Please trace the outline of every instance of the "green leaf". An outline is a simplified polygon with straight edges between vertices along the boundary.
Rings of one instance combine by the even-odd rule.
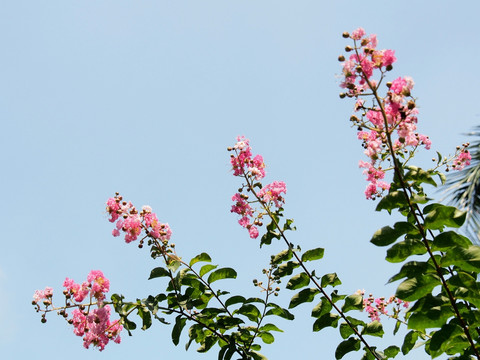
[[[286,221],[283,228],[284,231],[289,230],[295,231],[296,229],[296,228],[294,225],[292,228],[291,224],[293,224],[294,220],[292,219],[286,219]]]
[[[321,302],[314,307],[311,314],[312,317],[318,318],[330,312],[332,308],[332,304],[324,297],[321,297]]]
[[[207,264],[203,266],[202,266],[199,272],[200,277],[202,277],[209,272],[214,269],[217,268],[218,265]]]
[[[453,324],[444,324],[441,329],[435,332],[432,337],[430,341],[430,345],[429,349],[435,352],[439,350],[445,351],[447,345],[450,340],[458,335],[463,334],[463,330],[459,325]]]
[[[246,299],[242,296],[236,295],[238,296],[233,296],[226,300],[225,305],[225,307],[228,307],[235,304],[240,303],[245,303]]]
[[[343,358],[344,355],[352,351],[356,351],[360,350],[360,340],[356,338],[352,337],[348,339],[341,342],[338,346],[335,352],[335,359],[339,359]]]
[[[150,280],[151,279],[161,277],[168,277],[170,276],[170,272],[166,269],[162,267],[157,267],[152,270],[148,279]]]
[[[324,249],[322,248],[315,248],[317,249],[312,249],[307,251],[302,255],[301,259],[303,262],[317,260],[323,258],[324,254]]]
[[[447,231],[442,233],[441,233],[435,237],[432,243],[431,247],[432,251],[446,251],[454,247],[467,248],[472,245],[472,242],[467,238],[453,231]]]
[[[218,280],[229,278],[236,278],[237,274],[235,270],[231,268],[221,268],[211,273],[208,278],[208,283],[212,283]]]
[[[414,166],[407,166],[408,172],[404,175],[404,180],[409,181],[413,181],[417,184],[419,184],[424,183],[429,184],[435,187],[437,186],[436,182],[433,180],[432,175],[432,171],[426,171],[421,168]]]
[[[282,277],[293,274],[293,270],[299,267],[299,263],[295,261],[288,261],[288,262],[281,265],[275,270],[273,274],[278,276],[280,277]]]
[[[331,295],[331,298],[334,303],[335,303],[340,300],[344,299],[346,296],[347,295],[338,294],[338,290],[334,290],[330,295]]]
[[[303,303],[308,302],[312,302],[316,294],[319,293],[319,290],[314,288],[308,288],[310,289],[306,289],[302,290],[297,294],[292,297],[289,305],[289,309],[293,308]]]
[[[440,295],[434,297],[433,295],[427,294],[415,303],[409,311],[411,314],[408,319],[408,328],[424,332],[427,328],[440,328],[447,320],[453,316],[453,312],[448,297]]]
[[[329,274],[325,274],[321,279],[321,287],[323,288],[329,285],[330,285],[333,287],[334,287],[341,284],[341,282],[336,273],[331,273]]]
[[[415,345],[418,338],[418,334],[417,332],[413,330],[406,334],[401,350],[404,355],[408,354],[413,348]]]
[[[272,308],[268,310],[265,315],[267,316],[271,315],[275,315],[288,320],[292,320],[294,319],[294,315],[292,314],[287,310],[275,304],[271,303],[267,304]]]
[[[205,252],[198,255],[191,259],[191,260],[189,264],[191,266],[196,263],[199,262],[211,262],[211,260],[210,256],[206,253]]]
[[[264,343],[269,344],[273,343],[275,339],[274,340],[274,336],[271,333],[263,331],[261,332],[259,332],[258,335],[262,340]]]
[[[387,250],[386,260],[393,263],[401,262],[408,258],[409,256],[414,255],[420,255],[425,254],[427,250],[422,242],[418,240],[412,239],[406,239],[402,241],[395,244]]]
[[[343,339],[347,339],[350,335],[354,334],[354,330],[345,322],[341,324],[339,328],[340,334]]]
[[[233,313],[238,313],[243,315],[247,317],[250,320],[256,323],[261,316],[260,312],[256,306],[251,304],[246,304],[237,310]]]
[[[178,315],[176,318],[174,328],[173,326],[172,333],[172,342],[176,345],[178,345],[181,333],[186,323],[186,318],[183,318],[182,315]]]
[[[287,249],[282,251],[276,255],[271,257],[271,264],[275,264],[273,265],[279,264],[285,261],[287,261],[291,259],[293,255],[293,253],[291,249]]]
[[[464,222],[466,218],[466,211],[461,211],[456,208],[451,206],[447,206],[440,204],[432,204],[425,207],[423,211],[425,215],[426,214],[424,226],[427,229],[438,230],[442,230],[446,227],[452,227],[457,228],[461,226]]]
[[[279,329],[276,325],[268,323],[259,328],[259,331],[272,331],[283,332],[283,330]]]
[[[152,325],[152,321],[150,312],[146,308],[138,307],[138,314],[142,320],[142,330],[146,330],[147,329]]]
[[[388,347],[384,350],[384,355],[388,357],[386,358],[393,358],[400,352],[400,348],[398,346],[392,345]]]
[[[405,301],[413,301],[419,299],[428,294],[437,286],[441,284],[440,280],[436,274],[424,274],[426,275],[419,274],[419,277],[408,279],[402,282],[397,289],[396,294],[397,297]]]
[[[329,327],[337,327],[339,318],[339,315],[333,313],[329,313],[323,315],[316,320],[313,325],[313,332],[317,332],[324,328]]]
[[[442,256],[441,265],[445,267],[452,265],[458,266],[460,268],[465,271],[472,271],[477,273],[480,272],[480,246],[472,245],[467,248],[463,248],[457,247],[451,248],[443,258]]]
[[[402,191],[392,191],[381,199],[378,204],[376,208],[376,211],[387,210],[390,214],[393,209],[400,208],[408,206],[407,199],[406,201],[405,193]]]
[[[418,276],[418,274],[425,274],[428,272],[432,273],[436,273],[435,268],[430,263],[426,262],[421,262],[413,261],[404,264],[401,269],[399,273],[390,278],[388,282],[389,283],[399,280],[405,277],[409,278],[413,278]]]
[[[363,308],[363,296],[361,295],[353,294],[355,295],[350,295],[345,298],[345,302],[343,306],[342,307],[342,311],[345,313],[351,310],[362,310]]]
[[[168,262],[167,267],[169,270],[173,272],[173,273],[177,271],[178,269],[182,264],[180,261],[174,260],[172,260]]]
[[[131,337],[130,329],[131,330],[135,330],[136,328],[136,324],[132,321],[131,321],[125,317],[123,319],[123,326],[128,332]]]
[[[197,350],[197,352],[202,353],[206,352],[212,348],[218,340],[218,338],[211,335],[212,336],[207,336],[204,341],[201,345]]]
[[[287,289],[294,290],[302,288],[306,286],[310,283],[310,279],[308,275],[303,272],[293,276],[289,281],[286,286]]]
[[[394,226],[394,228],[387,226],[380,229],[375,232],[370,242],[377,246],[386,246],[391,244],[397,240],[399,236],[409,233],[418,233],[418,229],[412,224],[408,222],[397,222]]]
[[[383,337],[384,333],[383,327],[381,323],[380,322],[376,320],[372,322],[367,324],[362,331],[362,334],[380,337]]]

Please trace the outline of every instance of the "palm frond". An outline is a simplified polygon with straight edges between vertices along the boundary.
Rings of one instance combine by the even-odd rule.
[[[446,184],[447,188],[445,191],[447,202],[467,212],[465,231],[470,238],[475,242],[480,243],[480,126],[476,126],[475,130],[465,135],[477,137],[477,139],[470,143],[469,149],[472,159],[470,165],[462,170],[448,175]]]

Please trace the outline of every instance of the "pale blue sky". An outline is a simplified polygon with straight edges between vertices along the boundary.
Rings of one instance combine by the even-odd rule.
[[[155,293],[157,282],[146,280],[155,263],[141,250],[110,236],[111,226],[104,211],[105,200],[117,190],[137,205],[149,204],[172,227],[179,254],[187,259],[205,250],[210,253],[216,263],[238,269],[238,281],[224,283],[232,292],[258,295],[250,280],[259,277],[271,254],[283,250],[283,243],[261,249],[236,222],[236,217],[230,214],[231,197],[240,184],[231,174],[227,149],[239,134],[249,137],[255,153],[262,154],[268,167],[265,181],[284,180],[287,184],[286,215],[295,219],[298,230],[290,239],[304,248],[326,247],[325,258],[317,264],[317,275],[336,271],[344,284],[340,290],[348,294],[360,288],[388,297],[395,289],[383,285],[400,266],[383,262],[384,251],[368,243],[374,230],[395,220],[373,211],[374,203],[364,200],[365,181],[358,166],[363,151],[348,121],[354,103],[338,99],[340,66],[336,58],[347,43],[340,33],[360,27],[378,35],[379,47],[395,49],[398,61],[391,76],[412,76],[416,83],[414,91],[420,108],[419,131],[431,136],[433,148],[447,154],[466,139],[461,134],[479,123],[477,66],[480,55],[477,23],[480,6],[476,0],[459,2],[375,1],[90,1],[17,1],[3,2],[0,14],[0,99],[2,186],[2,248],[0,252],[0,358],[6,359],[114,359],[149,356],[183,359],[215,359],[216,352],[201,355],[170,343],[170,329],[157,323],[147,332],[136,331],[133,337],[124,336],[122,345],[110,344],[103,353],[83,349],[81,340],[63,320],[51,315],[44,326],[30,304],[33,291],[49,285],[59,290],[66,275],[80,282],[91,269],[101,269],[111,281],[111,290],[133,298]],[[278,323],[287,331],[263,351],[270,359],[306,358],[330,359],[340,339],[337,329],[311,334],[310,305],[294,311],[298,320],[293,324]],[[425,359],[422,349],[409,359]],[[294,294],[282,290],[284,302]],[[347,358],[360,359],[359,353]]]

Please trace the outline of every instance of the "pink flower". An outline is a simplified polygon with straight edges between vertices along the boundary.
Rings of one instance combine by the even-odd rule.
[[[37,290],[34,292],[33,299],[34,302],[37,303],[42,300],[45,299],[51,298],[53,295],[53,289],[50,287],[46,287],[43,291],[41,290]]]
[[[75,302],[82,302],[89,293],[88,283],[86,282],[82,283],[82,285],[80,285],[76,283],[72,279],[66,278],[63,285],[67,290],[74,298]]]
[[[88,349],[92,345],[102,351],[111,339],[116,343],[121,343],[120,333],[123,328],[118,321],[112,323],[110,320],[110,307],[107,305],[92,310],[86,315],[78,309],[73,310],[72,315],[72,323],[74,327],[74,334],[78,336],[83,336],[84,347]]]
[[[258,229],[254,226],[252,226],[249,228],[249,232],[250,238],[255,239],[259,236],[259,233]]]
[[[353,31],[351,37],[355,40],[360,40],[364,35],[365,37],[365,30],[363,28],[359,27],[359,28]]]
[[[286,184],[282,181],[274,181],[273,183],[269,184],[264,187],[257,193],[258,197],[262,199],[266,203],[273,201],[277,208],[281,207],[282,203],[284,203],[284,199],[279,195],[282,193],[286,194]]]
[[[454,159],[452,167],[455,170],[461,170],[466,166],[470,165],[471,156],[468,150],[464,150]]]
[[[141,220],[140,216],[137,214],[131,214],[124,220],[122,229],[125,231],[126,235],[125,234],[125,239],[126,243],[129,243],[137,239],[141,232],[142,227]]]
[[[93,296],[99,300],[103,300],[105,297],[105,293],[109,291],[109,280],[104,277],[102,271],[98,270],[92,270],[87,277],[87,281],[90,283],[92,296]]]
[[[111,222],[113,222],[117,220],[119,216],[118,210],[120,209],[120,206],[118,202],[117,202],[115,198],[109,198],[107,201],[107,211],[111,216],[112,217],[108,220]]]

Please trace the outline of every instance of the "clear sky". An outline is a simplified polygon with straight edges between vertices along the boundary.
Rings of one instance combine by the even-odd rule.
[[[236,217],[230,213],[231,197],[241,183],[231,175],[227,149],[239,134],[249,137],[254,152],[262,154],[268,167],[265,181],[282,180],[287,183],[286,216],[294,218],[298,230],[290,239],[304,248],[325,247],[325,258],[316,265],[318,275],[336,271],[343,282],[340,292],[351,293],[360,288],[379,296],[392,294],[395,287],[383,285],[400,267],[384,262],[384,249],[377,249],[368,242],[375,229],[393,223],[395,219],[373,211],[375,204],[364,199],[365,181],[358,166],[363,151],[348,120],[354,103],[338,99],[340,66],[337,58],[347,43],[340,34],[361,26],[378,36],[380,48],[394,48],[398,60],[391,76],[412,76],[417,84],[414,91],[420,111],[419,131],[432,137],[433,148],[447,154],[466,139],[463,134],[479,123],[477,66],[480,56],[478,32],[479,1],[202,1],[51,0],[47,1],[20,0],[3,2],[0,17],[0,124],[1,193],[0,308],[0,359],[123,359],[149,356],[183,359],[215,359],[216,352],[201,355],[170,343],[170,328],[155,323],[148,332],[136,331],[133,338],[124,335],[122,345],[110,344],[103,353],[83,349],[81,340],[64,321],[51,313],[45,326],[31,306],[33,290],[51,286],[59,292],[66,276],[81,282],[91,269],[101,269],[111,282],[111,290],[132,299],[156,293],[160,281],[146,281],[155,264],[144,250],[110,235],[112,227],[105,213],[105,201],[117,191],[138,206],[149,203],[163,221],[171,224],[178,253],[186,259],[206,250],[217,264],[237,268],[238,280],[223,282],[232,292],[259,295],[251,282],[268,263],[269,255],[283,250],[283,243],[261,249],[236,222]],[[309,314],[313,305],[295,309],[296,323],[278,323],[286,332],[261,351],[271,359],[288,359],[293,357],[330,359],[340,338],[336,329],[312,334]],[[292,293],[285,289],[279,300],[287,304]],[[408,358],[425,359],[421,349]],[[435,156],[433,149],[423,160]],[[345,359],[360,359],[359,353]]]

